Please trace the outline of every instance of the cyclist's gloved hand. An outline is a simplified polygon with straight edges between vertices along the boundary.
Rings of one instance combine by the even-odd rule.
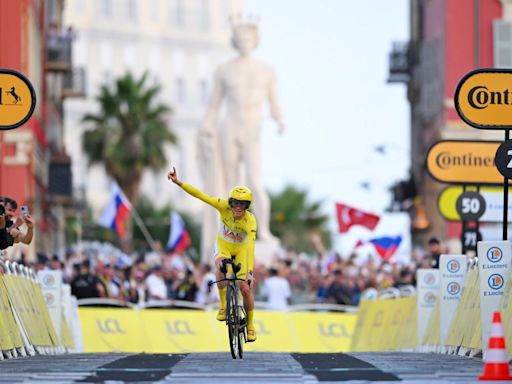
[[[248,272],[248,277],[247,281],[250,288],[252,289],[255,283],[256,279],[255,279],[253,271],[252,270]]]

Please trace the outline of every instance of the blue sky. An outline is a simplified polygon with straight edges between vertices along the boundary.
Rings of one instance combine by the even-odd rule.
[[[387,189],[392,183],[407,176],[410,162],[408,153],[409,143],[409,112],[405,84],[388,84],[389,56],[394,41],[408,42],[408,0],[245,0],[244,12],[259,16],[261,43],[254,55],[273,67],[278,75],[280,103],[288,129],[282,136],[278,135],[277,127],[268,114],[263,127],[263,180],[269,191],[278,192],[291,183],[308,190],[312,199],[324,201],[323,210],[334,218],[334,202],[338,201],[380,214],[391,200]],[[374,151],[376,145],[385,145],[388,150],[386,156]],[[370,182],[370,189],[366,190],[360,187],[361,182]]]

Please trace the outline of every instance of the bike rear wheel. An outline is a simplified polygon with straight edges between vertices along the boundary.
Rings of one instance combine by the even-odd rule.
[[[226,311],[230,348],[231,354],[233,359],[242,358],[242,353],[239,352],[242,350],[241,341],[239,329],[239,319],[237,297],[236,292],[232,284],[228,284],[227,288],[226,297]]]

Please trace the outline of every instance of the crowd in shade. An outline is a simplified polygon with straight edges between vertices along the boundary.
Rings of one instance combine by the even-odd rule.
[[[216,280],[210,264],[195,263],[185,252],[169,254],[157,247],[154,251],[128,255],[109,244],[96,242],[84,242],[80,246],[68,250],[63,257],[38,254],[35,262],[27,263],[22,255],[19,261],[32,267],[37,271],[44,269],[61,270],[64,282],[71,285],[72,292],[78,299],[91,298],[107,298],[138,304],[154,300],[180,300],[215,306],[219,302],[216,286],[209,286],[209,282]],[[377,257],[367,257],[362,263],[355,254],[345,257],[335,252],[327,252],[314,255],[299,254],[290,249],[277,257],[268,265],[255,262],[256,300],[268,309],[285,309],[289,304],[327,303],[357,306],[362,294],[369,289],[381,290],[385,288],[415,285],[416,268],[436,268],[442,246],[438,239],[431,239],[425,251],[415,250],[408,265],[383,262]]]

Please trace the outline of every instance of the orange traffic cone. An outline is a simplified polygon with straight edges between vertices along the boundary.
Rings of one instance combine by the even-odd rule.
[[[512,380],[512,376],[510,374],[505,342],[504,334],[501,321],[501,316],[499,311],[495,311],[493,315],[493,321],[490,333],[490,336],[488,344],[488,349],[485,354],[484,373],[477,379],[482,380]]]

